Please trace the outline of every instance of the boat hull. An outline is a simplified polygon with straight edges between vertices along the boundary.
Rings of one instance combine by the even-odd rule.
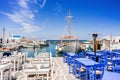
[[[58,52],[68,52],[77,53],[81,52],[82,48],[81,50],[81,46],[80,42],[71,42],[70,44],[66,45],[59,45],[58,47],[58,44],[56,48]]]

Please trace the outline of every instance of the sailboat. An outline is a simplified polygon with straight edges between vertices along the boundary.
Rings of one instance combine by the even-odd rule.
[[[66,16],[66,17],[68,24],[68,35],[66,36],[61,37],[61,42],[56,46],[56,50],[59,52],[68,52],[77,53],[81,52],[81,44],[77,38],[76,36],[72,36],[71,33],[71,27],[70,23],[72,19],[74,19],[73,15],[72,17],[70,11],[69,9],[68,16]]]

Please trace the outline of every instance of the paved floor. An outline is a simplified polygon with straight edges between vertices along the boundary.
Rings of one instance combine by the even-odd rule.
[[[75,76],[72,76],[74,75],[69,73],[67,63],[65,63],[62,61],[62,57],[55,57],[57,58],[53,58],[54,67],[54,71],[53,78],[52,79],[50,78],[49,80],[78,80],[79,79],[75,78]],[[17,79],[13,79],[11,80],[15,80]],[[19,79],[22,80],[24,79]],[[19,72],[20,72],[20,71],[19,70]]]
[[[54,67],[55,65],[55,73],[53,75],[53,80],[79,80],[77,79],[72,75],[74,74],[70,74],[68,71],[68,68],[67,64],[62,61],[62,57],[57,57],[53,59],[54,64],[55,63]]]

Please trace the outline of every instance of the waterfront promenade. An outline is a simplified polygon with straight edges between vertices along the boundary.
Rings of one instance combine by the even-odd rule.
[[[53,75],[53,79],[51,80],[77,80],[79,79],[75,78],[76,77],[69,73],[68,67],[66,62],[65,64],[62,60],[63,60],[62,57],[55,57],[54,59],[53,57],[54,66],[54,70],[55,70]]]

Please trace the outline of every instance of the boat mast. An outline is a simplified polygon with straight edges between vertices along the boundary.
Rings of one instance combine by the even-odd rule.
[[[71,36],[71,24],[70,26],[71,19],[74,19],[73,16],[72,17],[69,9],[68,16],[66,16],[66,18],[68,22],[68,36]]]
[[[112,32],[110,35],[110,39],[109,50],[112,51],[112,43],[113,45],[112,40]]]
[[[4,48],[5,36],[5,27],[3,27],[3,46]]]

